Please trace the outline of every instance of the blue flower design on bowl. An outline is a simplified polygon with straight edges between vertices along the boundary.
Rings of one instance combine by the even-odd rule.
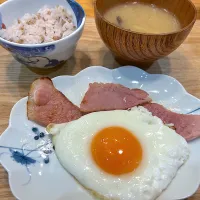
[[[28,57],[39,56],[53,51],[54,49],[55,51],[55,45],[50,45],[39,47],[25,47],[17,46],[10,44],[2,42],[1,41],[1,45],[6,49],[14,54],[20,54],[21,56]]]
[[[33,65],[38,67],[39,66],[43,66],[41,67],[47,68],[54,67],[61,64],[65,62],[66,61],[59,61],[55,59],[50,59],[47,57],[40,56],[28,57],[24,57],[18,54],[19,55],[13,55],[16,60],[21,63],[25,65],[32,66],[33,66]]]
[[[49,67],[53,67],[62,63],[63,62],[61,59],[61,61],[54,59],[50,59],[47,57],[42,56],[55,50],[55,45],[51,45],[40,47],[22,47],[16,46],[9,44],[1,42],[1,44],[6,50],[10,51],[15,59],[19,62],[25,65],[32,66],[45,67],[45,68]]]

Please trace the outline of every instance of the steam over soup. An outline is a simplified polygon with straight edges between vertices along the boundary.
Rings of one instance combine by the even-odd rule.
[[[159,8],[154,5],[150,4],[145,4],[134,2],[132,3],[127,3],[115,6],[107,11],[104,16],[107,20],[116,25],[125,29],[129,29],[129,30],[138,32],[147,33],[159,34],[160,33],[167,33],[176,31],[180,30],[181,26],[176,16],[171,13],[165,9]]]

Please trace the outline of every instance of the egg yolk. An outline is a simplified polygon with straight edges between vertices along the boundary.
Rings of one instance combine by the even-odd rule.
[[[91,146],[91,150],[92,156],[95,162],[101,169],[110,174],[116,175],[120,175],[132,172],[139,166],[142,159],[142,148],[140,143],[136,137],[129,131],[121,127],[108,127],[103,129],[95,135],[92,141]]]

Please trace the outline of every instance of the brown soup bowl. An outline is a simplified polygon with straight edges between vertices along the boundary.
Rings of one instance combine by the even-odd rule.
[[[190,0],[129,0],[96,0],[94,5],[96,26],[101,37],[104,42],[114,55],[117,61],[121,64],[132,64],[140,66],[144,66],[149,63],[151,63],[158,59],[168,55],[180,46],[186,38],[190,32],[196,20],[197,14],[196,8]],[[119,4],[126,3],[129,2],[139,2],[149,4],[153,4],[161,8],[166,9],[176,15],[179,20],[181,25],[181,29],[175,32],[159,34],[149,34],[137,32],[132,31],[124,29],[113,24],[106,20],[104,17],[105,12],[111,8]]]

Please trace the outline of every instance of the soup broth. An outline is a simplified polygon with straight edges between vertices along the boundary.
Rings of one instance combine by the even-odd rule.
[[[116,25],[125,29],[129,29],[129,30],[138,32],[147,33],[157,34],[162,33],[167,33],[177,31],[181,29],[181,26],[176,16],[164,9],[159,8],[154,5],[150,4],[145,4],[134,2],[132,3],[128,3],[122,4],[112,8],[106,12],[104,16],[107,20]]]

